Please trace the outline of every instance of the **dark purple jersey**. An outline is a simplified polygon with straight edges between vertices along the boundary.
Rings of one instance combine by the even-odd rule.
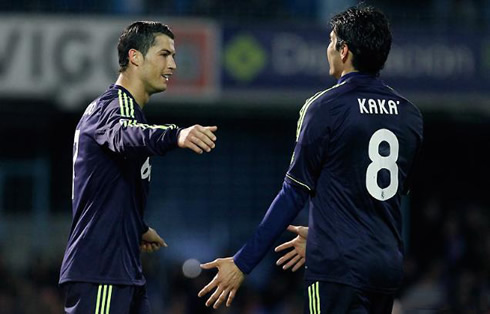
[[[108,90],[88,106],[78,124],[75,133],[73,151],[72,226],[60,273],[60,284],[71,281],[134,285],[142,285],[146,282],[142,272],[139,247],[142,234],[148,230],[143,218],[151,177],[151,167],[150,156],[164,154],[177,146],[177,137],[179,130],[176,125],[148,125],[142,110],[128,91],[121,86],[112,85]]]
[[[412,104],[374,76],[357,73],[350,73],[341,77],[337,85],[310,98],[301,110],[297,128],[297,142],[290,167],[285,178],[287,182],[308,191],[310,195],[309,232],[307,242],[306,269],[305,276],[307,280],[317,280],[341,283],[365,289],[390,292],[399,287],[402,277],[403,257],[401,203],[401,198],[408,186],[408,177],[422,142],[423,121],[420,111]]]

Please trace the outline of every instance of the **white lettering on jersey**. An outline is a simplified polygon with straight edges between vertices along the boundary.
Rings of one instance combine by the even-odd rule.
[[[369,112],[365,106],[366,99],[359,99],[358,97],[358,101],[361,115],[362,114],[365,113],[369,113]]]
[[[151,169],[150,158],[148,157],[143,165],[142,164],[141,171],[141,176],[142,180],[148,179],[148,181],[151,181]]]
[[[94,100],[93,102],[89,104],[84,112],[83,116],[84,115],[90,115],[94,112],[96,104],[96,103]]]
[[[361,114],[387,114],[394,115],[392,114],[398,115],[398,106],[400,103],[400,101],[389,100],[383,99],[369,99],[361,98],[363,99],[358,98],[359,109]]]
[[[397,116],[398,114],[397,104],[398,106],[400,102],[398,100],[395,104],[395,101],[391,100],[389,100],[388,103],[389,108],[390,112],[390,114],[393,114],[393,111]]]

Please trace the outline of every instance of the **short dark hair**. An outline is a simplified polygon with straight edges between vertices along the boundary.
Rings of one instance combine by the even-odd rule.
[[[118,47],[117,45],[119,60],[119,72],[124,72],[128,66],[129,62],[128,53],[130,49],[135,49],[141,52],[145,56],[148,51],[155,41],[156,34],[165,34],[173,40],[175,36],[168,26],[159,22],[149,21],[137,21],[128,26],[123,32],[119,38]]]
[[[388,20],[382,12],[370,6],[364,6],[360,5],[347,9],[347,10],[332,17],[330,24],[337,37],[337,41],[336,50],[339,50],[345,43],[353,54],[353,65],[356,70],[363,72],[379,75],[379,73],[384,66],[391,48],[392,37]]]

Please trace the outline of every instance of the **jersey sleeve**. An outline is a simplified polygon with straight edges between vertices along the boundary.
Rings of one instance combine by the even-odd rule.
[[[281,190],[271,204],[266,214],[254,233],[245,244],[234,256],[234,261],[237,267],[245,274],[249,274],[262,259],[270,248],[280,235],[294,219],[303,208],[308,198],[308,194],[305,190],[297,188],[284,182]]]
[[[291,184],[307,190],[310,194],[315,192],[316,183],[328,150],[329,132],[330,128],[329,126],[330,120],[327,108],[319,103],[312,103],[308,108],[308,102],[300,112],[297,129],[296,142],[290,166],[286,174],[285,181]]]
[[[138,156],[142,155],[147,156],[162,155],[177,146],[177,139],[180,128],[173,124],[157,125],[147,124],[142,121],[143,119],[141,114],[130,109],[130,106],[124,107],[119,105],[118,99],[114,99],[106,108],[100,112],[95,133],[95,138],[98,144],[106,147],[114,152],[128,156]]]

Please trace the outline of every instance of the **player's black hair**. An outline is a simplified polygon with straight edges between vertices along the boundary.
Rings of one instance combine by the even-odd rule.
[[[382,12],[372,7],[359,5],[348,9],[347,10],[332,17],[330,24],[337,38],[336,50],[340,50],[342,46],[346,44],[353,55],[353,65],[356,70],[363,72],[379,75],[379,73],[384,66],[391,48],[392,37],[388,20]]]
[[[141,52],[145,56],[149,49],[155,42],[155,36],[158,34],[165,34],[173,40],[175,36],[168,26],[159,22],[149,21],[137,21],[128,26],[123,32],[119,38],[118,47],[117,45],[119,60],[119,72],[124,72],[126,69],[129,63],[128,53],[130,49],[135,49]]]

